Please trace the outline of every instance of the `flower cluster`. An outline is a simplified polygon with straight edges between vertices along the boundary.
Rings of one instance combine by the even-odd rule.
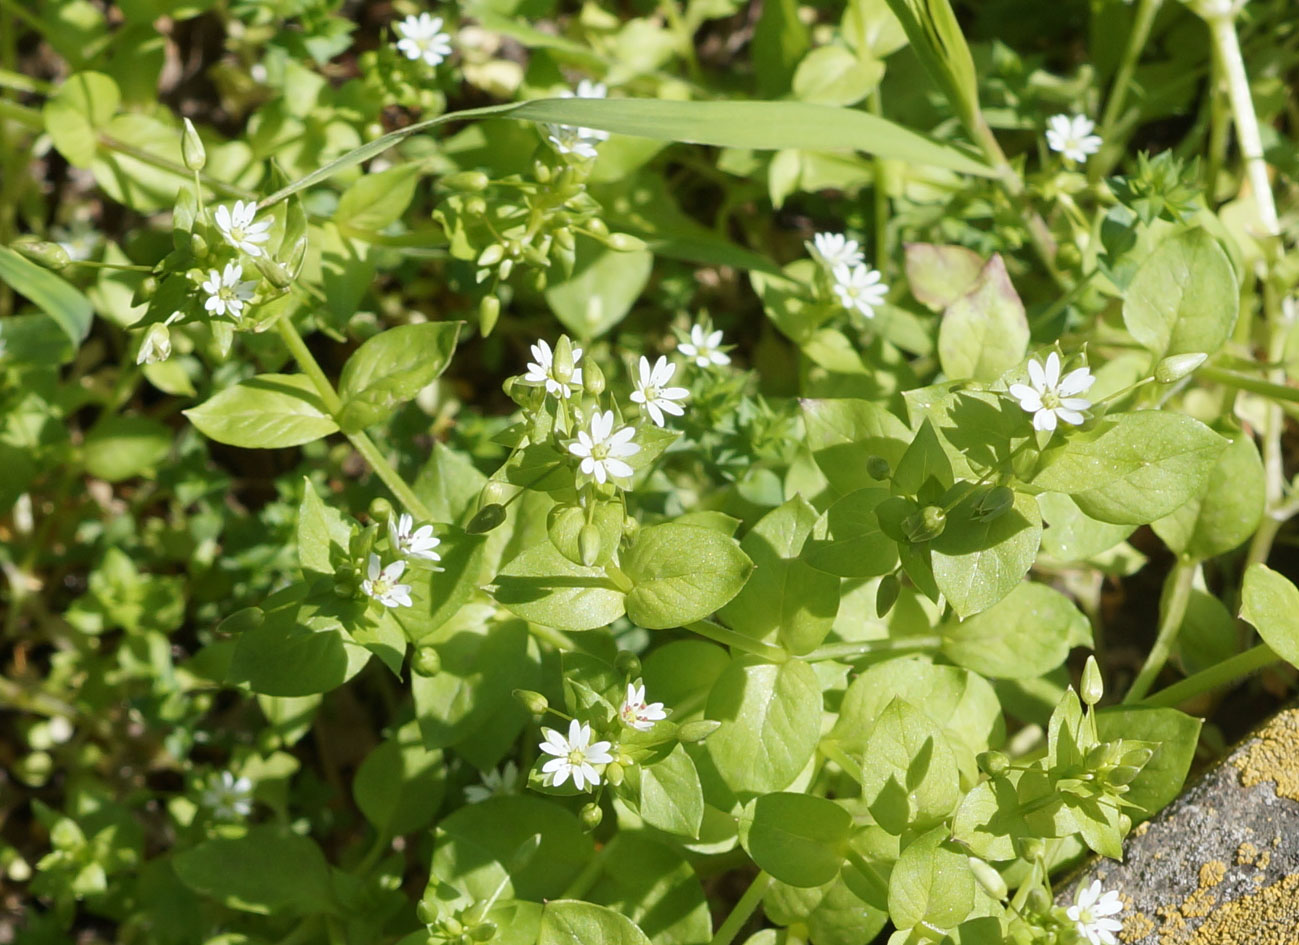
[[[594,735],[590,724],[572,718],[566,735],[550,728],[542,728],[543,740],[539,746],[540,751],[552,757],[544,762],[541,769],[544,784],[549,787],[560,787],[571,778],[578,791],[590,790],[600,785],[605,766],[615,763],[614,743],[608,740],[592,741]],[[644,684],[628,682],[625,696],[618,710],[618,717],[623,726],[644,733],[653,729],[656,722],[665,719],[667,715],[662,702],[647,703]]]
[[[809,249],[830,279],[830,290],[838,304],[847,311],[857,313],[867,318],[873,318],[877,307],[883,304],[889,288],[882,281],[882,273],[864,264],[864,256],[857,242],[841,234],[823,232],[815,235]]]

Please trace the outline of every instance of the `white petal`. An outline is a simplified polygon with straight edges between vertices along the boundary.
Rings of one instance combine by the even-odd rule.
[[[646,396],[642,390],[639,389],[634,391],[629,395],[631,400],[636,403],[641,404],[646,403]]]
[[[1059,385],[1061,365],[1059,356],[1054,350],[1048,354],[1044,370],[1046,387],[1055,388]]]
[[[1035,413],[1033,419],[1033,425],[1036,429],[1046,431],[1055,431],[1057,424],[1056,414],[1052,410],[1042,409]]]
[[[1087,391],[1095,383],[1095,378],[1087,367],[1079,367],[1063,377],[1059,384],[1059,393],[1064,396],[1069,396]]]
[[[1035,389],[1042,392],[1046,387],[1045,372],[1041,363],[1034,359],[1030,359],[1027,366],[1030,382]]]
[[[616,458],[610,457],[605,460],[601,470],[607,469],[609,475],[620,478],[628,478],[632,476],[634,472],[633,468],[621,460]],[[597,479],[602,483],[606,480],[597,474]]]

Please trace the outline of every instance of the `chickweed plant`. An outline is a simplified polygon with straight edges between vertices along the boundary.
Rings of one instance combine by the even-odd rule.
[[[1284,701],[1299,663],[1299,589],[1283,574],[1294,496],[1296,219],[1294,0],[1097,0],[1055,3],[941,0],[390,3],[220,0],[0,2],[0,564],[4,570],[0,743],[0,939],[17,942],[615,945],[1115,944],[1125,919],[1121,889],[1059,887],[1088,856],[1122,857],[1124,836],[1175,798],[1189,772],[1259,717],[1224,714],[1224,696],[1244,684]]]

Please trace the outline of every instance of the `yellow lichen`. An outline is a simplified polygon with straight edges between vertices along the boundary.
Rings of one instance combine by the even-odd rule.
[[[1242,786],[1251,787],[1266,782],[1273,782],[1277,796],[1299,801],[1299,710],[1290,710],[1277,715],[1239,752],[1233,757],[1232,762],[1241,772]]]

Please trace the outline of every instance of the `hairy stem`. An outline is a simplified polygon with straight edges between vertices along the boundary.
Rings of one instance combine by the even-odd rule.
[[[1140,701],[1144,698],[1168,660],[1185,616],[1195,575],[1200,561],[1186,556],[1178,559],[1168,579],[1161,601],[1161,618],[1155,642],[1142,667],[1123,700],[1124,705]]]

